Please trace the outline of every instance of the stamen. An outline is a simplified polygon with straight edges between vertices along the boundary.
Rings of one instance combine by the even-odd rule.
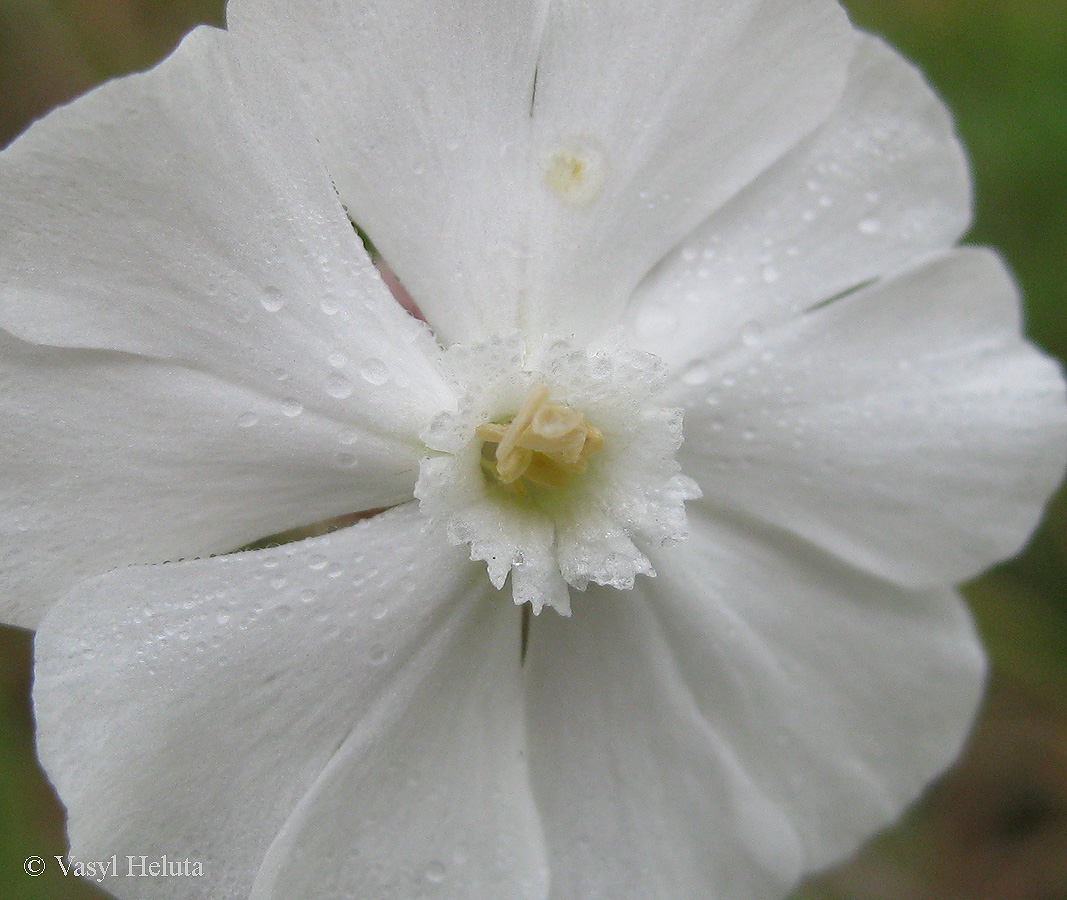
[[[549,390],[542,385],[531,389],[519,411],[510,422],[481,425],[475,434],[483,443],[481,464],[486,476],[518,496],[526,496],[530,486],[555,489],[565,488],[573,477],[586,472],[589,458],[603,446],[603,437],[600,431],[587,423],[580,412],[569,407],[549,402]]]
[[[540,406],[547,400],[549,393],[546,387],[540,386],[531,391],[525,400],[523,406],[507,428],[496,451],[496,458],[499,465],[512,454],[520,435],[532,422]]]

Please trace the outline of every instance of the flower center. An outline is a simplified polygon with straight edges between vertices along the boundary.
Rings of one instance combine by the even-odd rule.
[[[424,515],[446,527],[450,541],[469,546],[471,560],[485,561],[490,582],[499,590],[510,580],[512,598],[537,613],[546,605],[567,616],[573,591],[584,591],[590,583],[620,590],[633,589],[637,577],[656,574],[645,551],[686,537],[685,501],[701,495],[695,483],[681,474],[675,455],[682,441],[682,410],[661,407],[656,399],[666,368],[660,360],[617,343],[593,351],[575,346],[563,338],[545,338],[542,344],[529,349],[519,334],[510,334],[477,344],[451,346],[442,359],[443,370],[455,389],[455,407],[440,411],[420,434],[427,448],[414,491]]]
[[[567,406],[549,402],[549,389],[541,385],[530,391],[518,413],[509,422],[485,424],[478,427],[474,435],[483,442],[481,453],[481,466],[486,478],[516,496],[524,497],[537,488],[559,489],[567,487],[574,476],[586,473],[589,458],[603,447],[603,434],[596,428],[588,424],[581,413]]]

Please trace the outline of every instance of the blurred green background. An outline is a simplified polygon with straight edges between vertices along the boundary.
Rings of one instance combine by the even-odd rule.
[[[994,662],[986,706],[967,754],[903,823],[876,839],[855,861],[805,883],[795,900],[1067,900],[1067,493],[1061,491],[1027,553],[966,587]],[[1062,360],[1067,359],[1067,0],[850,0],[847,4],[857,24],[886,37],[921,66],[951,107],[972,157],[977,186],[977,217],[969,241],[997,246],[1009,260],[1026,293],[1029,329],[1033,339]],[[108,77],[153,64],[196,22],[222,23],[222,4],[216,0],[0,0],[0,147],[8,142],[32,119]],[[35,880],[22,873],[23,859],[34,854],[48,858],[63,851],[62,812],[34,761],[29,707],[30,635],[15,629],[0,629],[0,900],[85,900],[105,895],[54,870]]]

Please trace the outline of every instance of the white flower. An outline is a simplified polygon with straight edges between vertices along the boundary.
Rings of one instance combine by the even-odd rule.
[[[111,878],[107,887],[121,898],[694,900],[773,897],[892,819],[959,750],[981,689],[984,656],[952,584],[1019,548],[1064,466],[1067,409],[1059,371],[1021,338],[1017,294],[994,253],[953,247],[969,220],[967,171],[944,110],[914,71],[825,0],[611,1],[233,0],[230,34],[199,29],[157,70],[112,83],[43,120],[3,154],[0,170],[0,306],[5,464],[0,478],[3,599],[9,620],[38,628],[35,695],[41,756],[67,807],[75,859],[161,855],[201,862],[203,877]],[[272,549],[210,557],[287,528],[393,506],[342,531]],[[412,292],[433,333],[393,300],[345,215],[342,202]]]

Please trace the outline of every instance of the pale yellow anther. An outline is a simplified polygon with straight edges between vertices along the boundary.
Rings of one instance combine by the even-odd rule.
[[[549,402],[549,390],[542,385],[531,390],[517,414],[509,423],[491,423],[479,427],[475,435],[483,441],[482,466],[487,476],[518,494],[526,494],[524,482],[546,488],[565,488],[572,477],[586,471],[589,457],[603,446],[603,437],[599,430],[586,423],[581,413],[569,407]]]
[[[540,386],[531,390],[519,411],[507,428],[496,451],[496,457],[498,464],[504,461],[513,451],[521,434],[527,429],[542,404],[546,402],[549,395],[547,388]]]

